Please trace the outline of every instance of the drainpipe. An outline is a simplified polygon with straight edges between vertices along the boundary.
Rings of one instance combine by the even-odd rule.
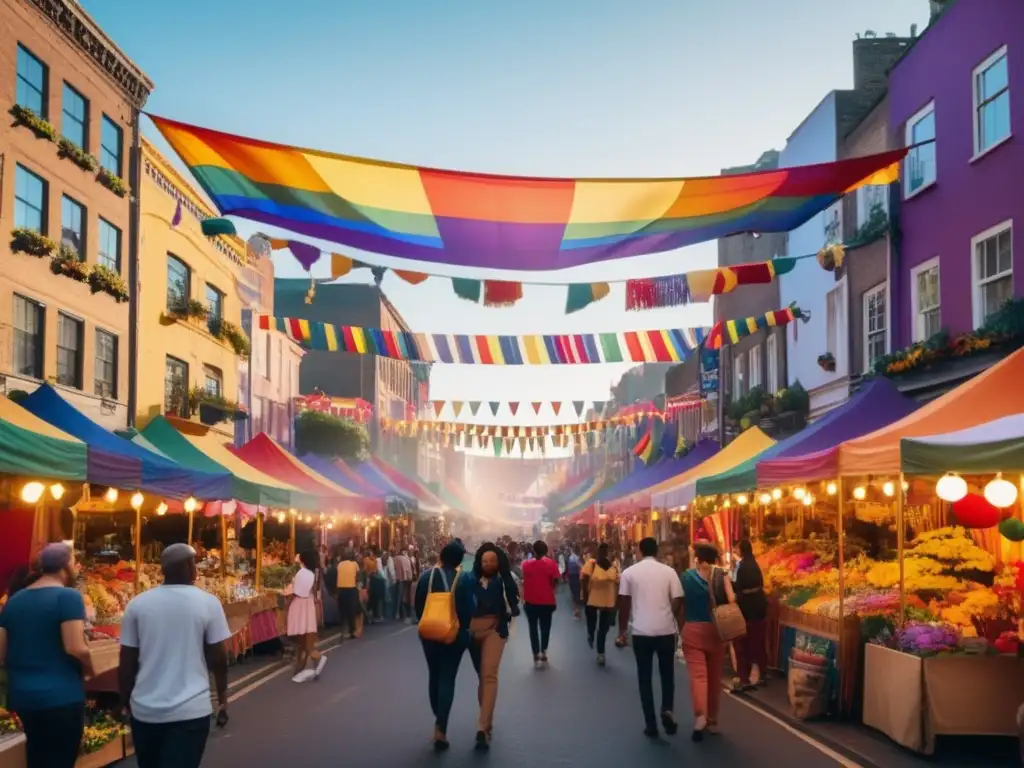
[[[129,287],[128,374],[127,425],[130,429],[135,426],[138,400],[137,384],[138,376],[138,329],[139,307],[139,258],[141,209],[140,205],[141,185],[141,153],[140,108],[132,107],[132,149],[129,160],[129,187],[131,191],[129,201],[128,283]]]

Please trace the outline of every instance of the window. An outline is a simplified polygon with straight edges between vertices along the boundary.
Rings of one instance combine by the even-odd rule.
[[[99,217],[99,245],[97,263],[106,267],[119,274],[121,270],[121,230],[104,219]]]
[[[204,366],[204,388],[207,393],[213,396],[219,397],[223,396],[223,376],[220,370],[211,366]]]
[[[835,361],[836,370],[841,373],[845,370],[842,362],[845,358],[845,343],[847,339],[846,324],[845,295],[845,283],[841,282],[826,294],[826,352],[832,355]]]
[[[188,389],[189,375],[187,363],[171,356],[167,356],[165,367],[165,396],[164,405],[165,413],[173,414],[185,418],[189,417]]]
[[[62,104],[62,119],[61,128],[62,136],[70,141],[76,146],[84,150],[87,146],[88,132],[88,102],[82,95],[65,81],[63,89]]]
[[[888,186],[882,185],[871,185],[858,188],[856,193],[857,213],[857,219],[856,224],[858,230],[871,220],[873,215],[888,215]]]
[[[912,149],[908,152],[905,162],[905,191],[904,196],[908,198],[937,181],[937,172],[935,138],[936,138],[934,102],[931,102],[909,120],[906,125],[906,145],[910,146],[924,142],[930,142]]]
[[[24,47],[19,44],[17,52],[16,99],[18,105],[29,109],[42,118],[47,118],[47,66]]]
[[[180,312],[187,309],[190,297],[190,286],[191,276],[189,267],[182,261],[173,255],[168,253],[167,260],[167,310],[173,312]]]
[[[974,150],[975,156],[981,155],[1001,143],[1011,135],[1011,119],[1010,115],[1007,49],[1004,45],[973,71],[974,118]]]
[[[82,321],[62,313],[58,313],[57,340],[57,371],[56,378],[57,384],[82,389],[82,347],[83,325]]]
[[[207,321],[211,333],[218,334],[223,320],[223,308],[224,294],[215,287],[209,284],[206,285]]]
[[[46,234],[46,202],[47,184],[43,179],[20,165],[16,165],[14,218],[16,228],[23,228]]]
[[[777,392],[779,384],[778,377],[778,367],[777,334],[772,334],[768,336],[766,343],[767,375],[766,389],[769,393],[773,393]]]
[[[118,351],[118,336],[96,328],[95,335],[96,348],[95,355],[94,390],[96,395],[106,398],[117,399],[117,381],[118,367],[117,363]]]
[[[761,347],[757,345],[749,349],[748,356],[748,365],[749,375],[748,379],[750,388],[759,387],[762,385],[761,378]]]
[[[14,367],[17,374],[38,379],[43,378],[43,359],[44,309],[42,305],[29,299],[14,295]]]
[[[865,357],[864,364],[864,372],[868,373],[872,371],[876,360],[886,355],[888,348],[888,324],[887,319],[886,284],[884,283],[865,292],[863,296],[864,342]]]
[[[975,327],[981,327],[991,315],[1002,307],[1013,296],[1012,221],[1006,221],[972,238],[972,250],[973,254],[972,273],[974,286],[973,301]]]
[[[740,400],[744,395],[744,364],[746,360],[744,355],[733,352],[733,389],[732,398],[734,402]]]
[[[103,168],[118,177],[122,177],[122,153],[123,133],[121,128],[115,122],[103,114],[101,132],[100,163]]]
[[[84,207],[71,198],[65,195],[62,199],[62,219],[61,244],[76,252],[80,261],[85,261],[85,222],[86,216]]]
[[[914,342],[926,340],[940,331],[941,325],[939,267],[939,259],[935,258],[918,266],[912,271],[911,292],[911,305],[913,309],[913,338]]]

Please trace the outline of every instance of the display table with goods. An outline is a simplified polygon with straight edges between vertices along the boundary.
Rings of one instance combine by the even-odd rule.
[[[101,768],[118,762],[134,753],[128,726],[107,709],[99,707],[96,701],[89,701],[86,706],[85,727],[75,768]],[[16,715],[4,709],[0,709],[0,768],[24,768],[26,764],[26,744],[21,724]]]

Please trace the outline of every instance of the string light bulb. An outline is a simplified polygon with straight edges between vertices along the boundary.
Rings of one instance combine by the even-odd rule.
[[[859,501],[866,499],[866,489],[862,486],[858,486],[853,489],[853,498]]]
[[[793,497],[800,500],[804,499],[807,494],[806,490],[802,487],[795,487],[792,492]]]
[[[737,498],[738,504],[742,505],[746,505],[748,502],[748,496],[745,494],[740,494]]]
[[[771,496],[769,492],[764,492],[760,494],[759,500],[762,505],[766,505],[770,504],[771,500]]]
[[[156,512],[157,516],[165,516],[168,510],[168,506],[165,502],[161,501],[157,507]]]
[[[288,510],[288,514],[292,517],[297,517],[298,513],[296,509],[295,508],[291,508]]]
[[[191,496],[185,500],[184,505],[184,510],[190,514],[195,512],[197,508],[198,504],[197,500]]]
[[[63,496],[65,492],[65,489],[63,485],[59,483],[54,483],[49,487],[49,491],[51,496],[54,500],[60,500]]]
[[[132,496],[130,500],[130,504],[133,509],[137,511],[142,507],[144,500],[144,495],[140,492],[136,491]]]
[[[838,490],[837,484],[834,482],[829,482],[826,487],[827,494],[831,496],[835,496],[837,494]]]
[[[116,488],[111,487],[106,490],[104,496],[105,501],[113,505],[118,499],[119,494]]]
[[[954,503],[964,498],[968,492],[968,487],[966,481],[958,475],[947,473],[938,480],[936,487],[936,495],[942,500],[950,503]]]
[[[802,501],[804,505],[809,507],[813,505],[814,501],[814,497],[810,493],[806,493],[803,497]]]
[[[40,500],[45,490],[45,488],[42,483],[33,481],[28,483],[21,489],[20,496],[21,500],[32,505]]]
[[[894,496],[895,492],[895,487],[893,481],[886,481],[882,487],[883,494],[888,497]]]
[[[780,488],[774,488],[771,493],[772,499],[778,501],[782,497],[782,492]]]
[[[998,473],[995,478],[986,485],[983,491],[984,497],[992,506],[1003,509],[1012,506],[1017,499],[1018,493],[1016,486],[1003,478],[1001,473]]]

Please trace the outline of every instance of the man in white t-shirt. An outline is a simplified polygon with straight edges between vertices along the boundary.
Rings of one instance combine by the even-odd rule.
[[[174,544],[164,549],[160,559],[165,584],[134,597],[128,605],[121,623],[119,681],[122,700],[129,706],[133,739],[139,768],[199,768],[205,749],[213,710],[210,695],[209,672],[214,674],[219,705],[217,724],[222,728],[227,722],[227,655],[224,643],[231,635],[223,608],[216,597],[194,586],[196,575],[196,552],[188,544]]]
[[[654,538],[644,538],[639,545],[641,560],[623,571],[620,582],[619,597],[619,648],[625,645],[627,631],[632,621],[632,640],[637,666],[641,701],[645,722],[645,735],[656,739],[659,734],[655,710],[652,679],[654,656],[658,658],[662,696],[661,721],[667,735],[673,735],[679,730],[674,714],[674,652],[683,602],[682,586],[678,575],[672,568],[657,561],[658,544]]]

